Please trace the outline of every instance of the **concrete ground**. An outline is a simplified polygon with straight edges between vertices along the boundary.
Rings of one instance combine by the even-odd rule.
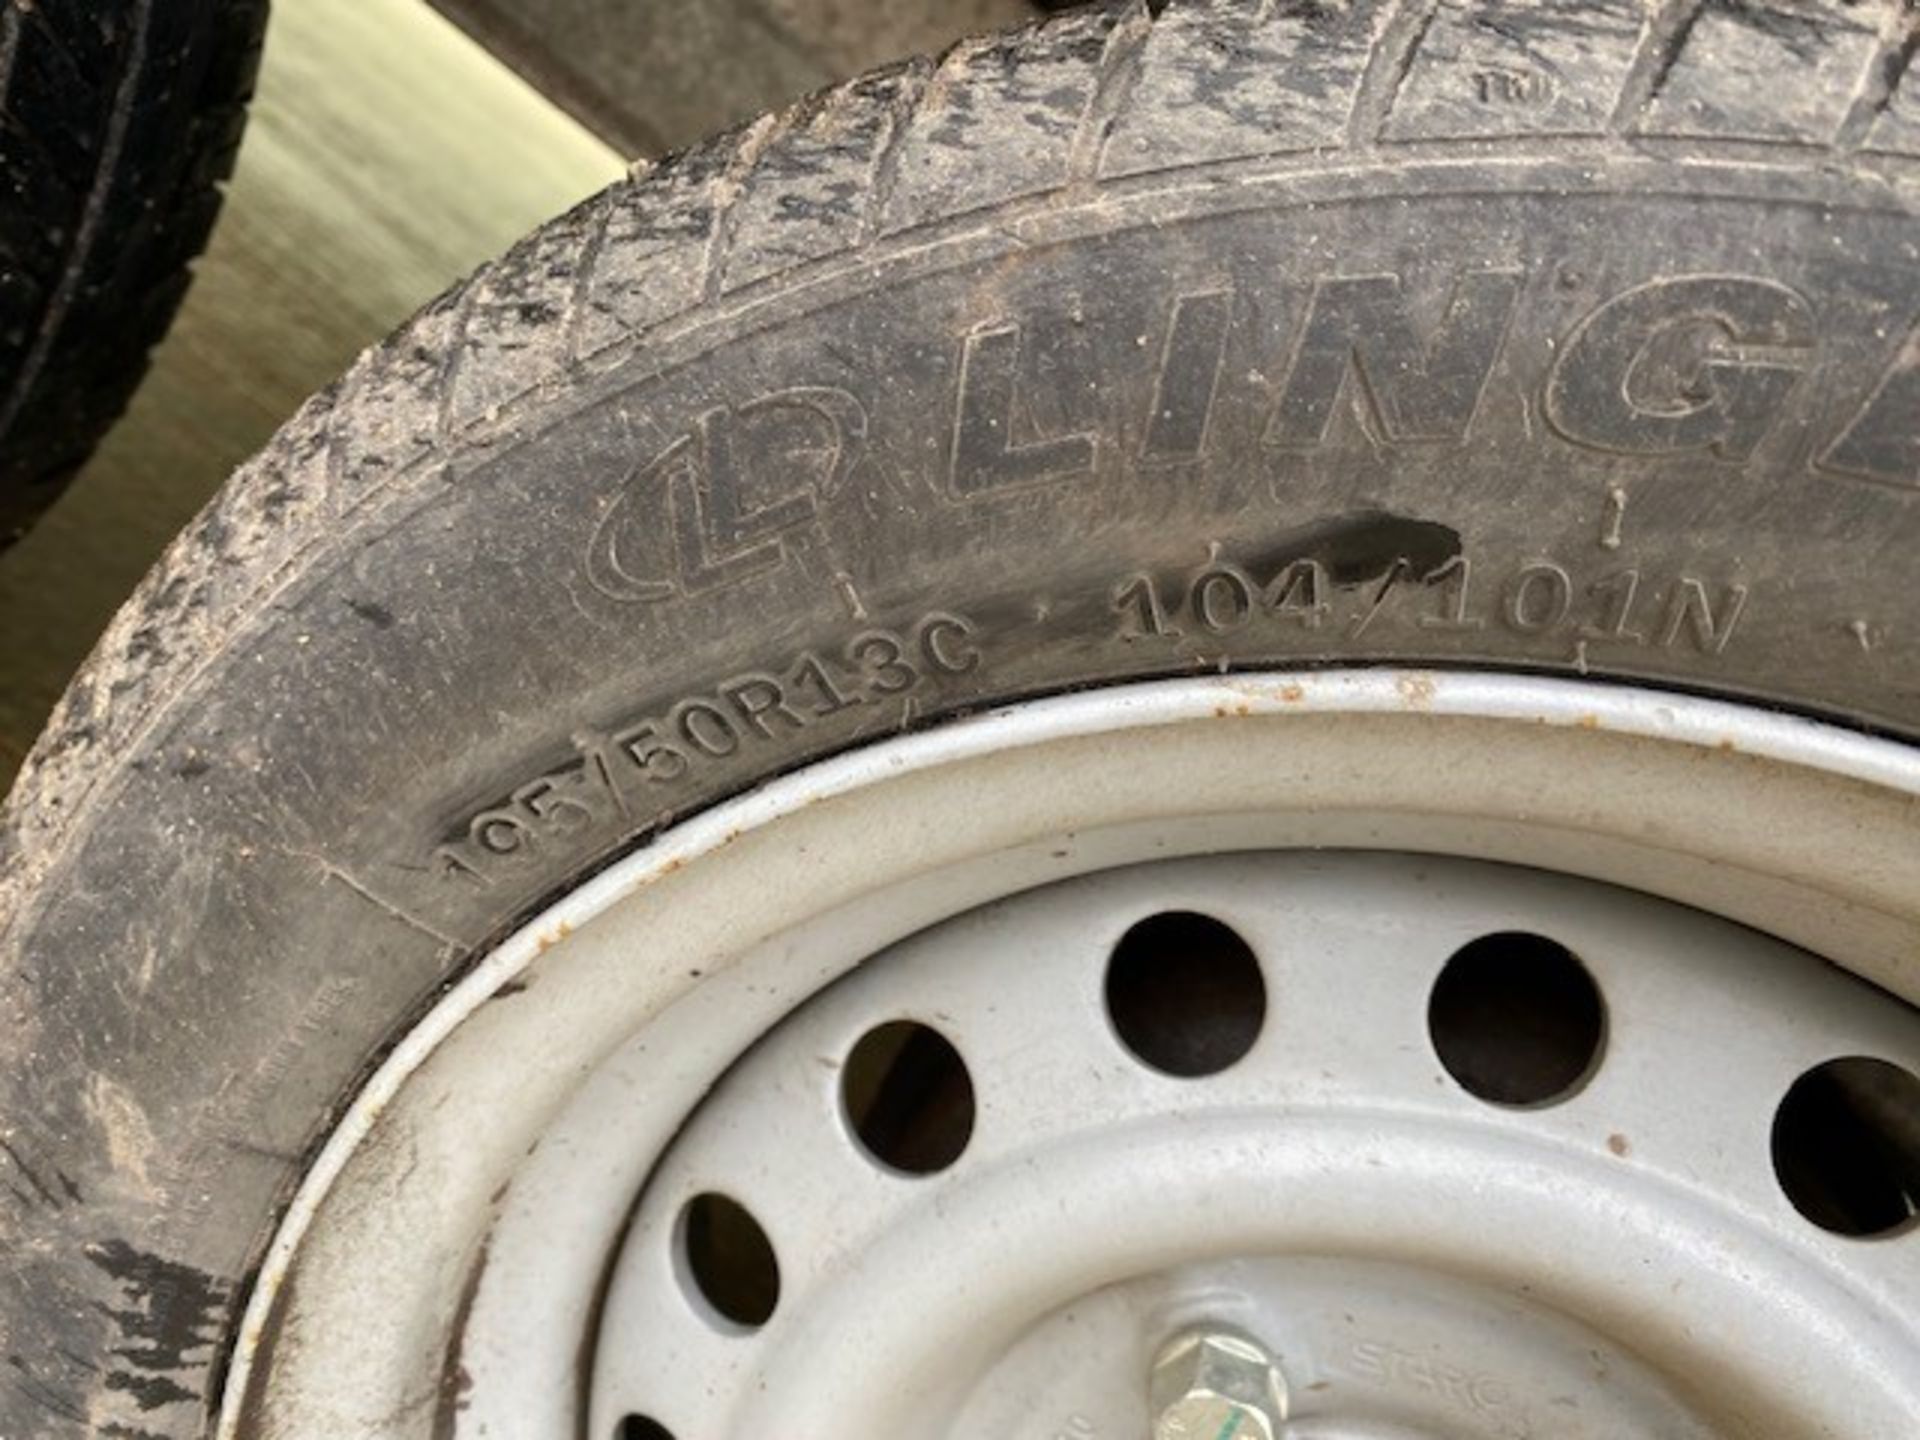
[[[252,121],[221,220],[179,317],[128,413],[66,495],[24,540],[0,557],[0,788],[10,779],[72,671],[152,560],[236,465],[264,442],[284,418],[419,305],[543,220],[618,177],[622,159],[419,0],[276,0]]]

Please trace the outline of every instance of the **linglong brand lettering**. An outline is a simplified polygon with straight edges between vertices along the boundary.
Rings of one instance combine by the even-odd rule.
[[[1517,413],[1541,416],[1549,442],[1597,456],[1699,457],[1710,466],[1742,464],[1779,431],[1795,396],[1815,397],[1809,461],[1820,472],[1920,490],[1920,325],[1846,396],[1807,383],[1821,352],[1821,315],[1798,289],[1769,277],[1721,273],[1654,277],[1569,309],[1542,278],[1504,267],[1464,268],[1441,284],[1388,273],[1328,275],[1287,287],[1280,301],[1223,286],[1170,296],[1156,319],[1117,353],[1098,356],[1097,414],[1072,423],[1045,397],[1055,383],[1052,336],[1096,328],[1081,307],[996,317],[954,338],[940,460],[943,493],[956,505],[1075,482],[1117,466],[1150,473],[1216,458],[1223,413],[1235,408],[1259,455],[1299,455],[1361,445],[1387,466],[1395,450],[1468,445],[1499,397]],[[613,601],[657,601],[709,590],[779,567],[804,527],[815,526],[884,422],[905,425],[918,416],[881,414],[843,387],[800,384],[699,413],[663,448],[638,460],[603,506],[584,553],[588,586]],[[1292,315],[1277,353],[1254,355],[1252,368],[1226,362],[1254,345],[1251,317],[1279,303]],[[1516,356],[1513,334],[1550,328],[1546,345]]]

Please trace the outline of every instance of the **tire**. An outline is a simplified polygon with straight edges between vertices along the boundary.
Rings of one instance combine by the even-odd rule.
[[[0,8],[0,373],[0,548],[11,542],[50,504],[124,407],[186,289],[189,264],[204,246],[220,204],[220,184],[233,169],[268,12],[264,0],[115,0],[76,6],[8,0]]]
[[[1911,740],[1920,735],[1920,610],[1909,560],[1920,540],[1920,92],[1905,72],[1914,22],[1896,6],[1476,2],[1330,7],[1224,3],[1084,10],[858,81],[668,161],[555,221],[427,310],[302,411],[186,532],[116,621],[31,757],[5,816],[1,1246],[2,1433],[200,1435],[261,1240],[333,1109],[395,1032],[522,917],[675,820],[825,754],[1019,697],[1194,670],[1396,662],[1530,671],[1752,700]]]

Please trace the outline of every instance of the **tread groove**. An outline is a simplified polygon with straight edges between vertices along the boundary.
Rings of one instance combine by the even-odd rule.
[[[1660,0],[1643,30],[1636,52],[1610,117],[1609,134],[1632,133],[1678,63],[1693,29],[1706,9],[1707,0]]]
[[[484,285],[484,276],[490,276],[493,269],[489,266],[458,292],[451,329],[452,339],[438,360],[433,388],[435,397],[434,422],[432,429],[434,446],[439,449],[456,431],[454,417],[460,371],[471,349],[468,336],[469,327]]]
[[[727,267],[739,222],[738,201],[758,160],[775,139],[789,127],[792,110],[782,114],[763,116],[733,134],[732,153],[712,187],[713,221],[702,261],[698,289],[705,303],[712,303],[724,293]]]
[[[610,190],[595,198],[596,217],[583,246],[579,263],[574,275],[563,325],[563,368],[571,374],[583,368],[585,356],[582,332],[588,315],[593,282],[616,208]]]
[[[0,101],[4,101],[7,82],[15,62],[23,26],[23,11],[10,5],[0,10]]]
[[[1836,147],[1843,150],[1856,150],[1865,144],[1877,121],[1889,108],[1912,66],[1916,50],[1920,50],[1920,9],[1903,3],[1894,10],[1880,50],[1835,138]]]
[[[1106,147],[1115,118],[1121,113],[1140,72],[1140,67],[1158,12],[1148,0],[1130,0],[1109,35],[1100,60],[1094,85],[1069,152],[1068,173],[1072,183],[1096,180],[1103,166]]]
[[[1439,9],[1440,0],[1398,0],[1387,13],[1356,96],[1347,131],[1348,145],[1358,148],[1379,143]]]
[[[916,59],[905,74],[902,92],[895,100],[889,116],[887,135],[875,154],[859,223],[856,244],[863,246],[876,239],[898,181],[912,118],[922,99],[934,68],[932,62]]]

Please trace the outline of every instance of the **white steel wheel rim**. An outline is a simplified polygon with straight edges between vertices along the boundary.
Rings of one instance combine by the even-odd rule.
[[[1907,1021],[1920,984],[1920,758],[1909,747],[1743,707],[1622,688],[1501,676],[1370,671],[1169,681],[1043,701],[867,748],[792,776],[680,826],[587,884],[482,962],[399,1047],[339,1125],[276,1235],[250,1302],[221,1414],[224,1435],[579,1435],[593,1382],[580,1365],[629,1212],[700,1096],[781,1019],[866,957],[941,920],[1052,881],[1158,858],[1314,848],[1387,850],[1528,864],[1679,901],[1804,945],[1880,986],[1874,1007]],[[1832,1306],[1800,1305],[1809,1333],[1851,1333],[1862,1315],[1879,1316],[1865,1366],[1918,1374],[1912,1236],[1876,1244],[1870,1285],[1840,1263],[1869,1245],[1786,1222],[1771,1234],[1794,1255],[1819,1254]],[[1916,1403],[1905,1382],[1854,1386],[1855,1410],[1785,1409],[1798,1433],[1828,1433],[1836,1415],[1888,1415]],[[780,1434],[865,1435],[865,1419],[835,1412]],[[1793,1373],[1775,1338],[1754,1359],[1754,1372]],[[1259,1255],[1286,1254],[1286,1234],[1245,1232]],[[1897,1036],[1877,1042],[1910,1067],[1920,1060]],[[1437,1177],[1460,1159],[1440,1143],[1428,1168]],[[1303,1115],[1296,1141],[1340,1117]]]
[[[906,940],[806,1005],[744,1058],[696,1112],[651,1177],[616,1265],[597,1340],[589,1435],[618,1437],[623,1417],[643,1414],[677,1436],[816,1435],[868,1440],[911,1433],[984,1440],[1151,1433],[1144,1379],[1160,1342],[1209,1320],[1255,1336],[1281,1359],[1297,1435],[1660,1436],[1892,1434],[1920,1411],[1920,1246],[1843,1244],[1814,1231],[1784,1199],[1769,1168],[1768,1120],[1794,1077],[1835,1055],[1892,1054],[1920,1064],[1920,1020],[1809,956],[1722,921],[1605,887],[1503,867],[1418,856],[1213,856],[1110,871],[998,903]],[[1495,1107],[1448,1082],[1422,1023],[1429,991],[1451,952],[1516,932],[1562,940],[1595,975],[1613,1021],[1537,1108]],[[1135,923],[1197,912],[1245,939],[1270,992],[1252,1048],[1210,1074],[1164,1075],[1118,1040],[1102,1014],[1104,959]],[[980,1100],[961,1153],[932,1173],[901,1174],[850,1136],[838,1097],[844,1057],[872,1026],[922,1023],[954,1043]],[[689,1201],[716,1190],[741,1203],[772,1236],[781,1261],[780,1303],[762,1326],[716,1315],[687,1269],[679,1222]]]

